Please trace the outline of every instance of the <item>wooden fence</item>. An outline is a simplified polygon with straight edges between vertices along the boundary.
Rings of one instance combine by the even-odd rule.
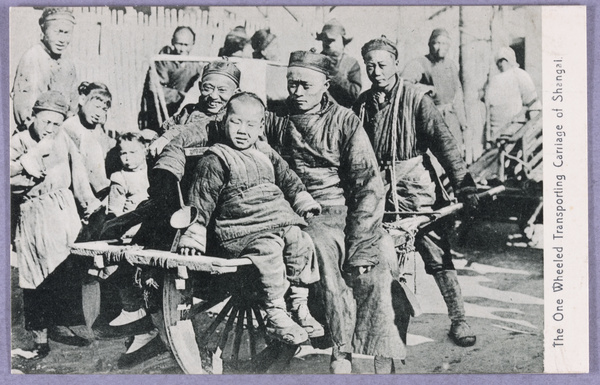
[[[148,60],[164,46],[169,44],[175,27],[183,25],[189,26],[196,32],[196,43],[190,54],[195,56],[216,57],[227,33],[239,25],[244,26],[250,36],[257,30],[273,24],[274,19],[281,24],[286,22],[271,12],[264,13],[256,7],[146,7],[79,7],[73,8],[77,23],[68,53],[75,61],[80,81],[98,81],[106,84],[113,95],[113,103],[107,124],[109,130],[118,132],[136,130],[144,81],[149,65]],[[12,8],[11,13],[11,86],[18,61],[25,50],[39,41],[40,33],[37,21],[41,14],[41,8]],[[313,24],[293,29],[297,36],[301,36],[302,46],[314,41]]]
[[[156,54],[162,46],[169,44],[173,31],[177,26],[184,25],[190,26],[196,33],[196,45],[191,53],[206,56],[216,56],[226,34],[237,25],[245,26],[249,34],[265,25],[248,21],[221,8],[174,8],[152,7],[135,8],[83,7],[74,10],[77,21],[77,29],[70,48],[72,54],[77,57],[80,64],[78,68],[80,79],[105,82],[113,94],[114,98],[108,129],[119,131],[129,131],[137,129],[137,114],[139,110],[143,84],[148,67],[148,58]]]

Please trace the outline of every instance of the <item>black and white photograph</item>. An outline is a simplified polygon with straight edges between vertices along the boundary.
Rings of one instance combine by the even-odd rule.
[[[11,7],[9,29],[10,107],[10,248],[10,367],[13,374],[461,374],[588,373],[586,8],[512,5],[446,6],[51,6],[46,6]]]

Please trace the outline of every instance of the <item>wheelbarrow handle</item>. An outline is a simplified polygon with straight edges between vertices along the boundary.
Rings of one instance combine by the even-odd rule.
[[[463,209],[465,205],[462,203],[456,203],[442,208],[436,211],[422,212],[414,212],[414,214],[399,221],[411,228],[422,228],[442,218],[455,213]],[[494,196],[506,190],[505,186],[498,186],[477,194],[478,198],[483,198],[489,196]]]
[[[462,210],[464,207],[464,203],[457,203],[440,209],[435,212],[438,215],[436,219],[439,219]],[[494,196],[506,190],[505,186],[501,185],[477,194],[477,197],[481,199],[488,196]]]

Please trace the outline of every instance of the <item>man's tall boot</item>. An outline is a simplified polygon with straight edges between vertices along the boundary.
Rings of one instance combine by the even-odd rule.
[[[456,271],[454,270],[443,270],[434,274],[435,280],[440,290],[448,309],[448,315],[452,322],[449,337],[454,341],[456,345],[463,347],[468,347],[476,344],[476,337],[472,332],[467,322],[464,307],[464,303]]]
[[[287,298],[288,308],[294,321],[304,328],[310,338],[315,338],[324,336],[324,328],[311,314],[308,307],[308,303],[309,287],[291,285],[289,289]]]

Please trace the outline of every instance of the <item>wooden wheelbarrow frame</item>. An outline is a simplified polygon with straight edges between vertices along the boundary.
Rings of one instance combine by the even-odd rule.
[[[165,270],[162,286],[162,311],[153,317],[153,321],[160,331],[161,337],[170,348],[178,364],[186,374],[220,373],[223,367],[219,367],[220,356],[218,352],[209,357],[211,368],[205,367],[206,357],[201,355],[197,340],[218,339],[217,343],[222,352],[226,345],[232,350],[232,362],[238,362],[243,333],[249,333],[250,371],[258,373],[276,373],[281,371],[293,356],[298,347],[267,339],[264,332],[264,320],[260,310],[255,303],[244,302],[240,295],[228,294],[211,301],[196,303],[189,280],[194,278],[194,272],[202,272],[212,274],[234,274],[241,268],[252,265],[248,258],[228,259],[206,256],[186,256],[164,251],[145,249],[139,246],[129,246],[107,241],[75,243],[71,249],[73,255],[93,258],[95,268],[125,263],[137,266],[157,267]],[[197,338],[191,318],[216,307],[216,315],[202,335]],[[259,352],[257,348],[262,337],[266,342],[266,346]],[[218,309],[223,301],[228,301],[222,308]],[[233,332],[233,341],[228,337]]]

